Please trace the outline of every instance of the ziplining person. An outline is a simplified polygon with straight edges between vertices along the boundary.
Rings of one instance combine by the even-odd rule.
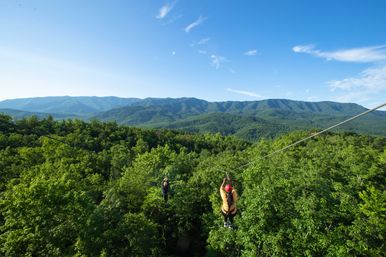
[[[167,177],[165,177],[161,183],[161,188],[163,196],[164,201],[167,202],[168,200],[168,195],[170,187],[169,181]]]
[[[229,178],[224,178],[222,183],[220,187],[220,195],[222,199],[222,203],[221,212],[224,218],[224,227],[233,228],[233,219],[237,212],[236,203],[238,199],[238,196],[236,191],[232,186],[231,179]],[[227,180],[229,182],[226,184]]]

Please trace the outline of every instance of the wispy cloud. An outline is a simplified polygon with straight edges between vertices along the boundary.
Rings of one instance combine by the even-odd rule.
[[[255,49],[251,49],[253,50],[250,50],[244,53],[244,55],[249,56],[255,56],[257,54],[257,50]]]
[[[256,93],[247,91],[233,89],[231,88],[229,88],[225,89],[230,92],[239,94],[258,98],[263,98],[262,96]]]
[[[347,91],[357,89],[363,89],[370,90],[376,92],[383,90],[386,90],[386,65],[381,67],[373,68],[369,68],[361,72],[358,76],[346,78],[341,80],[333,80],[326,82],[333,92],[338,89]]]
[[[219,69],[222,65],[222,63],[227,62],[227,59],[225,57],[212,54],[210,57],[212,62],[212,65],[217,69]]]
[[[333,60],[347,62],[369,63],[374,62],[382,61],[386,60],[386,45],[372,46],[362,47],[360,48],[342,49],[334,51],[323,51],[316,49],[314,45],[297,45],[292,48],[293,51],[297,53],[305,53],[328,60]]]
[[[359,103],[363,104],[368,102],[368,101],[372,100],[372,97],[368,96],[368,94],[364,94],[363,92],[351,92],[349,93],[345,93],[345,94],[332,97],[333,102],[334,101],[341,102],[347,102],[351,103],[356,102],[354,103]]]
[[[369,68],[363,71],[356,76],[347,78],[340,80],[335,80],[327,81],[326,83],[330,88],[332,92],[343,93],[340,95],[335,97],[334,100],[346,102],[365,102],[378,97],[382,94],[381,93],[386,95],[386,66],[379,66],[381,67]]]
[[[207,38],[203,38],[196,42],[193,42],[191,45],[191,47],[200,46],[202,46],[206,44],[210,41],[210,39],[208,36]]]
[[[200,54],[204,54],[203,55],[207,54],[207,51],[203,50],[198,50],[199,55]]]
[[[198,41],[197,44],[198,45],[203,45],[209,42],[210,40],[210,38],[208,37],[206,38],[204,38]]]
[[[185,27],[185,32],[189,32],[194,28],[202,24],[202,23],[208,18],[200,16],[197,20]]]
[[[169,3],[164,5],[160,8],[157,16],[156,17],[157,19],[161,19],[165,18],[168,14],[173,8],[176,2],[174,2],[169,4]]]

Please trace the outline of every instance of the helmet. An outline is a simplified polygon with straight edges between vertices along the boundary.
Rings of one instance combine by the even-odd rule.
[[[225,187],[225,191],[227,192],[231,192],[232,190],[232,186],[229,184],[228,183]]]

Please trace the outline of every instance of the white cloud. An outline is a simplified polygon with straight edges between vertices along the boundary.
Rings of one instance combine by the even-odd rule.
[[[351,102],[360,103],[363,105],[371,107],[371,103],[378,101],[384,101],[386,94],[386,66],[384,61],[386,61],[386,45],[369,46],[357,48],[346,49],[342,49],[334,51],[323,51],[316,49],[314,45],[297,45],[292,48],[293,51],[297,53],[305,53],[328,60],[333,60],[345,62],[368,63],[373,63],[381,65],[377,67],[367,68],[355,76],[350,77],[338,80],[331,80],[326,82],[331,92],[335,92],[336,95],[332,97],[332,100],[343,102]]]
[[[364,93],[365,92],[352,92],[350,93],[346,93],[342,95],[332,97],[332,100],[335,101],[339,102],[358,103],[362,103],[360,104],[366,103],[371,100],[371,97],[370,97],[368,92]]]
[[[225,57],[221,56],[213,55],[213,53],[210,57],[212,61],[212,65],[217,69],[219,69],[221,67],[222,63],[227,62],[227,59]]]
[[[171,53],[173,56],[177,54],[176,53],[175,51],[171,51],[173,52]]]
[[[255,56],[257,54],[257,50],[255,49],[251,49],[253,50],[250,50],[244,53],[244,55],[251,56]]]
[[[335,96],[334,100],[342,102],[356,102],[365,104],[376,99],[385,99],[382,95],[386,96],[386,66],[380,66],[382,67],[369,68],[363,71],[356,76],[347,78],[340,80],[335,80],[327,81],[326,83],[330,88],[332,92],[342,93],[341,95]]]
[[[207,54],[207,51],[203,50],[198,50],[199,55],[200,54],[205,54],[203,55]]]
[[[192,43],[191,46],[192,47],[198,46],[202,46],[206,44],[210,41],[210,38],[208,37],[206,38],[204,38],[200,40],[197,42]]]
[[[196,27],[203,23],[207,18],[205,17],[200,16],[197,20],[190,24],[185,28],[185,32],[191,32],[189,31]]]
[[[240,90],[238,90],[234,89],[230,88],[225,89],[230,92],[239,94],[258,98],[263,98],[262,96],[253,92],[251,92]]]
[[[210,41],[210,38],[204,38],[200,40],[197,42],[197,45],[203,45]]]
[[[348,90],[363,89],[370,90],[375,92],[383,90],[386,90],[386,65],[381,67],[373,68],[369,68],[363,71],[356,77],[351,77],[340,80],[333,80],[326,82],[333,92],[337,89],[344,90]]]
[[[315,50],[312,49],[314,49],[314,45],[297,45],[299,46],[295,46],[291,49],[295,52],[298,53],[311,53]]]
[[[292,47],[292,50],[297,53],[305,53],[328,60],[333,60],[347,62],[356,62],[361,63],[376,62],[386,60],[386,45],[372,46],[363,47],[359,48],[343,49],[334,51],[323,51],[316,49],[314,45],[300,45]]]
[[[159,10],[158,15],[156,17],[157,19],[161,19],[165,18],[168,14],[173,8],[175,4],[175,2],[174,2],[170,4],[166,4],[162,6]]]

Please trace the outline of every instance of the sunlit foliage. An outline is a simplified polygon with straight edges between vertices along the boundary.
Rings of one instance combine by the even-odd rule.
[[[41,120],[29,118],[15,122],[7,116],[1,115],[0,121],[0,256],[273,256],[381,256],[385,253],[386,221],[386,139],[350,134],[329,134],[320,136],[268,158],[263,156],[301,138],[308,136],[310,132],[294,132],[272,141],[261,141],[253,145],[249,143],[217,134],[198,135],[164,130],[145,130],[94,121],[88,123],[77,120],[55,121],[51,118]],[[240,196],[234,230],[222,227],[218,189],[226,172],[231,176]],[[166,175],[171,182],[169,202],[164,202],[159,184]]]

